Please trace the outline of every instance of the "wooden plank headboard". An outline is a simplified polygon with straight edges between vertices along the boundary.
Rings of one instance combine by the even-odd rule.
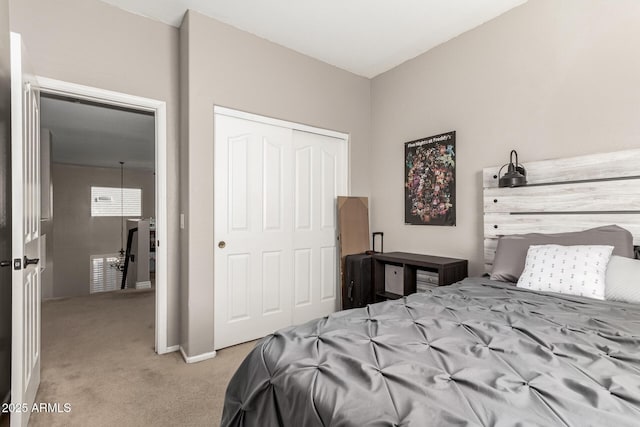
[[[513,188],[498,188],[498,171],[502,165],[483,169],[484,238],[485,271],[491,270],[498,237],[502,235],[537,232],[544,233],[571,232],[615,223],[633,233],[634,245],[640,245],[640,149],[622,151],[559,159],[523,163],[527,173],[528,186]]]

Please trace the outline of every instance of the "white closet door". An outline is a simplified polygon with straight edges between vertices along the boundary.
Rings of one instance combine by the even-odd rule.
[[[294,284],[293,297],[293,324],[298,324],[339,310],[340,300],[338,269],[336,208],[337,196],[347,194],[347,146],[345,140],[301,131],[293,131],[294,190],[293,195],[293,269]]]
[[[347,142],[342,139],[292,129],[281,124],[266,124],[259,121],[222,114],[215,114],[214,200],[215,278],[214,348],[218,349],[265,336],[281,328],[327,315],[339,309],[338,266],[336,243],[336,196],[347,195]]]
[[[291,129],[215,114],[215,120],[214,225],[215,243],[215,314],[214,341],[216,349],[259,338],[291,324],[292,278],[292,226],[291,194],[293,190],[290,164],[292,133]]]

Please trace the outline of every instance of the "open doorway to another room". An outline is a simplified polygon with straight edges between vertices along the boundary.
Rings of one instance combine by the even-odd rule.
[[[155,172],[156,126],[154,113],[63,96],[43,93],[41,99],[42,222],[40,231],[46,242],[46,257],[42,274],[42,300],[58,300],[54,314],[64,316],[64,310],[78,311],[82,307],[94,307],[86,312],[86,322],[92,323],[96,333],[100,333],[99,328],[110,323],[109,312],[122,316],[121,307],[113,305],[122,300],[123,308],[133,297],[143,305],[135,308],[137,319],[152,326],[155,322],[155,251],[156,183]],[[98,308],[103,301],[114,306],[105,311]],[[43,341],[48,338],[43,328]]]

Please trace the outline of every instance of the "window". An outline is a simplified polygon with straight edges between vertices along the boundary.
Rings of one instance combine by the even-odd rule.
[[[142,190],[138,188],[126,188],[122,189],[118,187],[91,187],[91,216],[95,217],[102,216],[111,216],[140,217],[142,214],[141,210],[142,198]],[[121,194],[123,199],[122,207],[121,204]]]
[[[122,277],[122,272],[112,267],[118,258],[118,254],[109,254],[105,255],[90,255],[90,269],[91,273],[90,282],[90,293],[106,292],[120,289]]]

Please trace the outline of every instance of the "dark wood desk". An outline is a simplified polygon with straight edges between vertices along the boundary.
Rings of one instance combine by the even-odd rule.
[[[389,299],[396,299],[416,292],[416,282],[417,270],[423,270],[428,272],[437,274],[437,285],[440,286],[450,285],[467,277],[468,273],[468,261],[463,259],[451,258],[402,252],[391,252],[389,253],[378,253],[373,255],[373,280],[375,300],[377,302]],[[401,266],[403,271],[403,284],[404,290],[403,294],[399,294],[385,291],[385,265]]]

